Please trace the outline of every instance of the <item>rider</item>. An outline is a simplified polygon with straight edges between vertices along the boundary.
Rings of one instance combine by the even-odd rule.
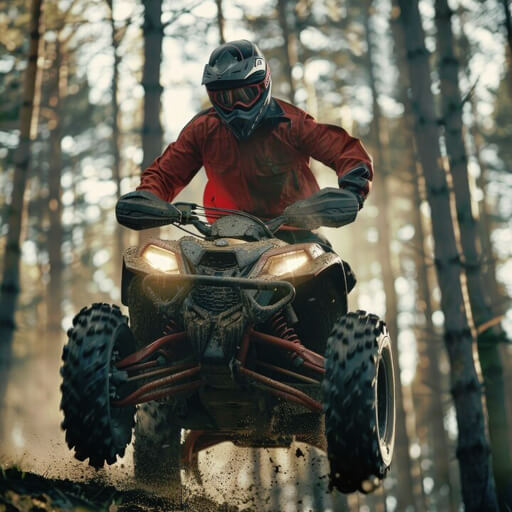
[[[176,140],[142,173],[141,182],[137,190],[149,192],[170,203],[204,165],[208,180],[204,195],[204,206],[242,210],[263,218],[271,218],[283,214],[290,205],[319,191],[319,186],[309,167],[309,158],[313,157],[337,172],[339,186],[353,202],[356,197],[360,209],[368,193],[373,174],[371,159],[359,140],[350,136],[345,130],[337,126],[319,123],[299,108],[271,95],[271,77],[269,65],[257,46],[245,39],[224,43],[213,51],[205,67],[202,80],[213,106],[198,113],[183,129]],[[308,231],[280,231],[277,236],[291,242],[318,240],[318,236]],[[312,227],[305,223],[304,228]]]

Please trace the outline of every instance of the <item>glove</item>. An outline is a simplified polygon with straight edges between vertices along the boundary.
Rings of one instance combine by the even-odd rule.
[[[306,199],[298,201],[289,206],[284,210],[283,215],[286,224],[310,230],[321,226],[334,227],[339,227],[350,223],[354,221],[360,208],[357,196],[349,190],[332,188],[325,188]]]
[[[173,205],[159,198],[149,191],[141,190],[123,195],[118,201],[116,207],[116,217],[118,222],[122,225],[135,230],[142,230],[167,225],[173,222],[179,222],[181,219],[181,212]]]
[[[370,172],[364,163],[361,166],[351,170],[339,178],[339,187],[343,189],[348,190],[356,195],[361,209],[370,189]]]

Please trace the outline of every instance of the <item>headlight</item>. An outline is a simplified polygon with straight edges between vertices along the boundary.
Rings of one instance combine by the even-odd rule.
[[[295,272],[309,261],[310,258],[306,251],[302,250],[292,251],[270,257],[264,267],[263,273],[269,274],[277,276]]]
[[[149,245],[143,250],[142,256],[152,267],[163,272],[174,274],[178,274],[179,272],[178,261],[176,256],[173,252],[155,245]]]

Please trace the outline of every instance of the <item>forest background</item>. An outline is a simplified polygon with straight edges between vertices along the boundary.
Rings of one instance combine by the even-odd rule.
[[[359,282],[350,299],[352,309],[367,309],[386,318],[395,344],[400,381],[397,447],[392,472],[376,495],[331,496],[318,478],[328,471],[318,451],[309,450],[304,460],[297,460],[282,450],[251,451],[224,446],[201,458],[205,479],[224,483],[202,490],[214,499],[242,506],[246,495],[255,494],[264,510],[460,510],[493,510],[495,488],[502,509],[512,504],[512,310],[510,300],[512,292],[512,149],[512,25],[509,0],[297,0],[175,0],[0,0],[0,262],[3,270],[0,304],[0,462],[50,474],[86,479],[94,474],[72,460],[59,429],[60,353],[73,317],[83,306],[95,302],[120,303],[120,276],[122,248],[137,244],[137,235],[115,224],[114,207],[119,196],[136,188],[140,173],[179,132],[195,113],[209,104],[200,80],[207,56],[220,41],[246,38],[257,43],[270,61],[274,95],[293,102],[321,121],[341,126],[362,139],[374,157],[376,173],[373,191],[354,225],[337,230],[323,229],[339,254],[352,265]],[[206,179],[202,170],[177,199],[200,202]],[[129,487],[129,455],[102,477]],[[315,162],[312,167],[321,186],[336,186],[334,172]],[[222,476],[235,452],[240,467],[235,475]],[[272,475],[272,460],[288,468],[281,475]],[[178,230],[165,228],[161,234],[171,239],[181,235]]]

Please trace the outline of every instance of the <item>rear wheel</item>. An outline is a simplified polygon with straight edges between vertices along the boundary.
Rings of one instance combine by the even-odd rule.
[[[135,406],[121,407],[111,407],[110,400],[130,393],[132,385],[125,382],[126,372],[115,369],[115,362],[135,351],[135,340],[128,326],[128,320],[117,306],[97,303],[88,308],[83,308],[73,320],[73,326],[68,332],[68,343],[63,347],[61,373],[63,380],[61,387],[62,397],[60,406],[64,414],[62,427],[66,432],[66,441],[69,447],[75,449],[75,455],[80,461],[89,458],[89,464],[95,468],[114,463],[118,455],[122,457],[131,439],[135,410]]]
[[[168,403],[149,402],[139,406],[137,412],[137,419],[135,429],[134,458],[134,468],[136,480],[148,484],[165,485],[172,494],[179,494],[181,490],[180,463],[181,451],[181,428],[173,423],[174,407]]]
[[[373,491],[388,472],[393,454],[395,431],[394,375],[390,339],[385,325],[377,316],[358,311],[342,317],[336,323],[328,340],[326,355],[326,372],[323,384],[326,434],[331,471],[330,477],[331,485],[345,493],[359,491],[366,493]]]

